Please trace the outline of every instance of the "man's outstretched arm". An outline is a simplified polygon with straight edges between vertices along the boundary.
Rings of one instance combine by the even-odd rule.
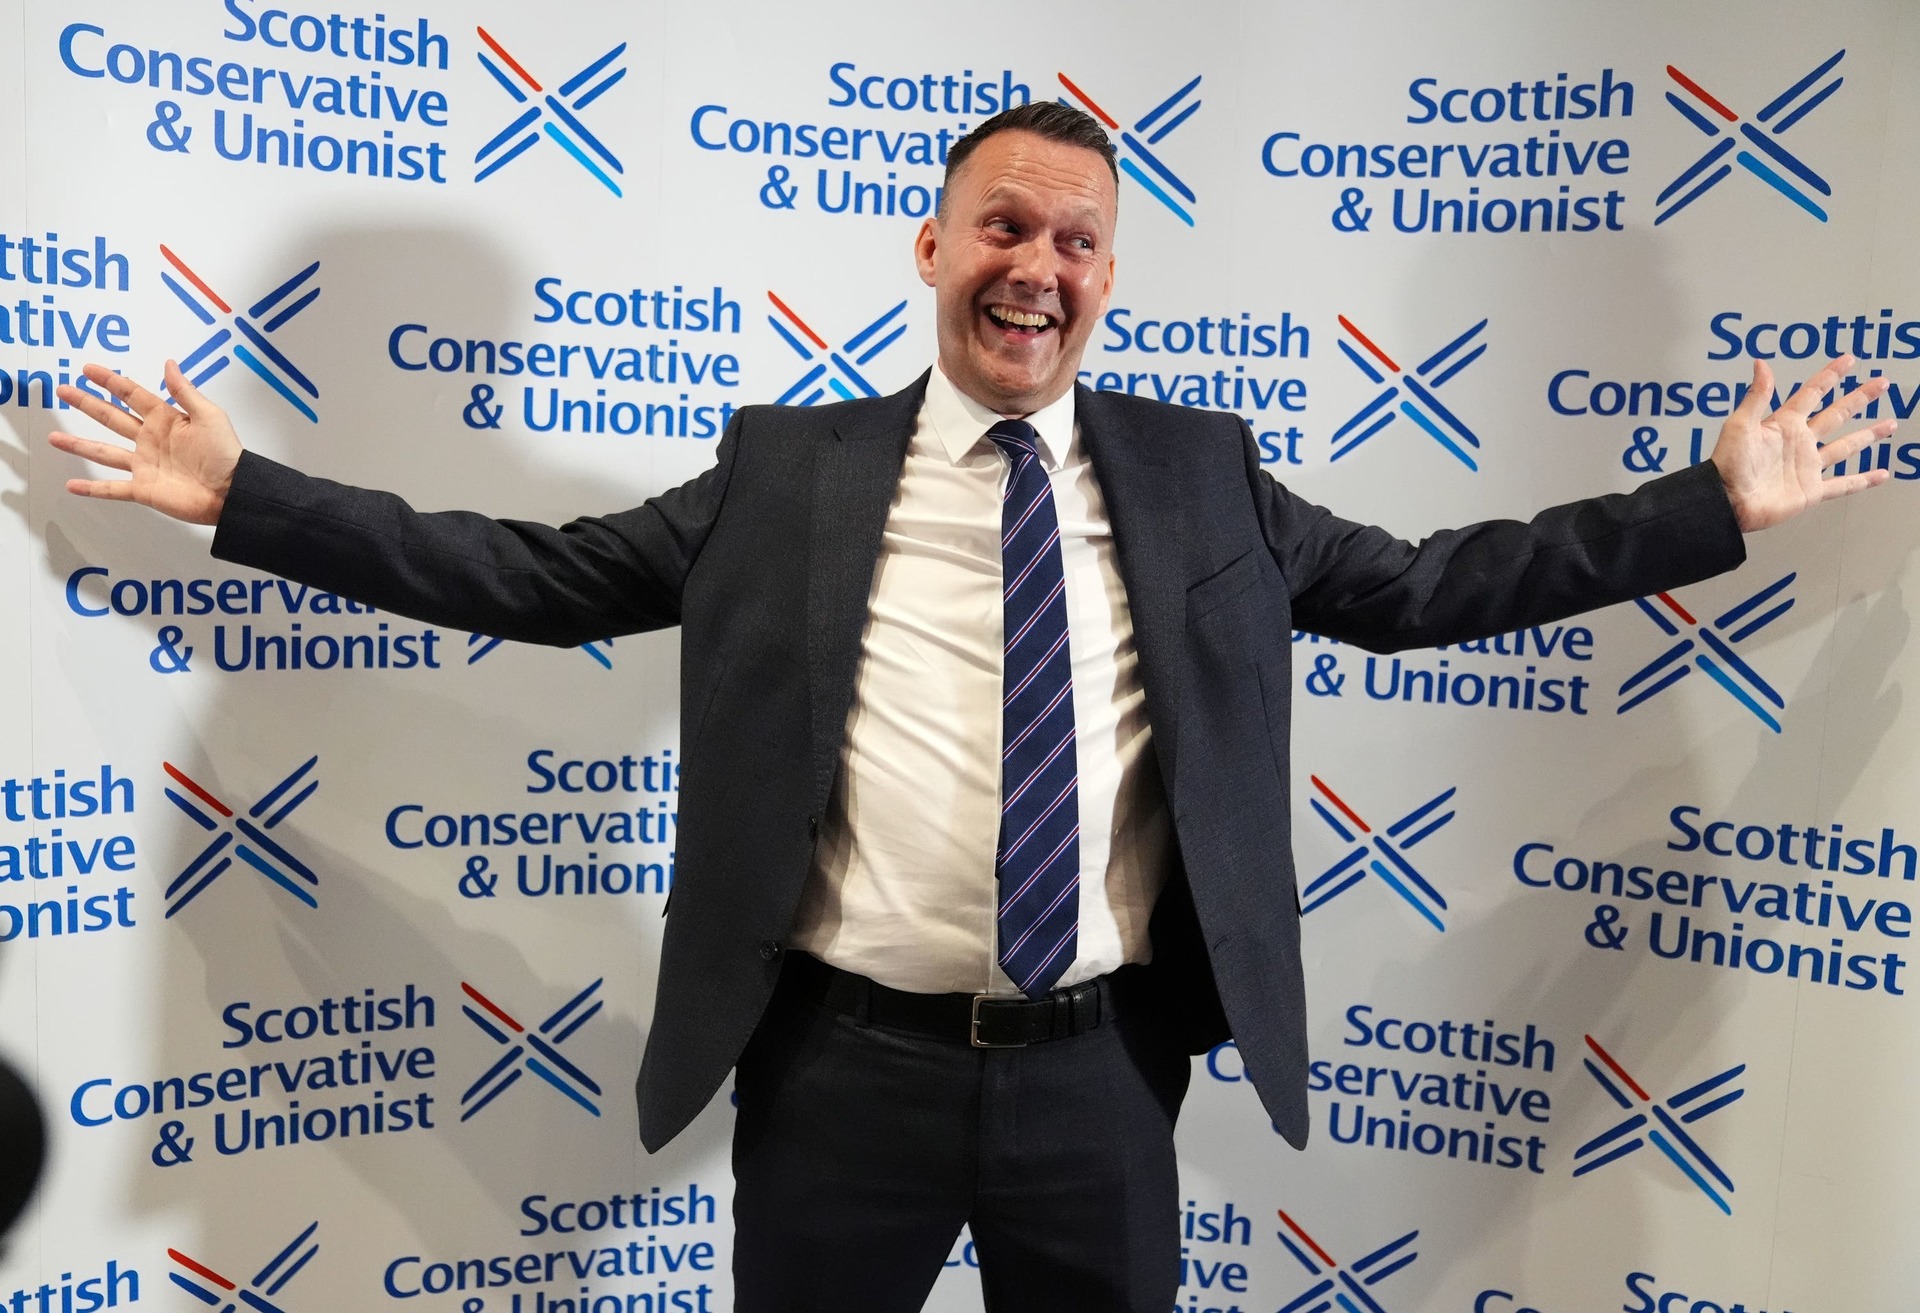
[[[1546,622],[1718,574],[1745,559],[1739,535],[1779,524],[1816,505],[1887,481],[1885,469],[1830,477],[1826,470],[1894,431],[1895,420],[1883,420],[1836,439],[1837,432],[1885,391],[1888,380],[1876,379],[1823,407],[1821,403],[1853,362],[1842,356],[1808,379],[1778,410],[1767,412],[1774,382],[1766,364],[1757,362],[1752,387],[1724,425],[1710,461],[1655,481],[1632,494],[1601,497],[1549,509],[1528,522],[1502,520],[1437,533],[1415,546],[1377,528],[1346,522],[1264,478],[1262,515],[1267,541],[1292,590],[1296,625],[1380,651],[1449,643]]]
[[[553,527],[458,512],[418,513],[397,497],[311,478],[243,450],[224,412],[198,393],[169,361],[166,380],[179,408],[122,376],[90,364],[86,377],[129,407],[125,411],[77,388],[62,388],[60,396],[132,446],[55,432],[53,446],[128,476],[120,479],[70,479],[68,489],[78,495],[139,503],[186,522],[217,525],[214,554],[428,622],[520,641],[569,644],[678,623],[682,588],[718,512],[736,445],[739,418],[722,441],[715,469],[632,510]]]

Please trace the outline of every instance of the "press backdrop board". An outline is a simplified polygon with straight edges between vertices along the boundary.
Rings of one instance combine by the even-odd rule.
[[[1010,100],[1066,98],[1111,126],[1122,166],[1118,288],[1087,349],[1085,382],[1244,414],[1270,470],[1303,496],[1408,536],[1636,485],[1702,457],[1760,353],[1787,387],[1842,350],[1894,383],[1880,413],[1910,414],[1920,393],[1919,11],[1902,4],[1062,4],[966,13],[875,4],[441,3],[325,10],[241,0],[3,0],[0,31],[0,1046],[42,1091],[53,1133],[49,1177],[0,1264],[0,1304],[45,1313],[127,1306],[565,1313],[729,1307],[728,1093],[660,1155],[640,1151],[629,1090],[644,1039],[675,847],[678,643],[672,632],[551,651],[435,628],[211,561],[206,532],[66,495],[52,386],[97,359],[155,385],[163,358],[183,358],[255,449],[319,475],[396,490],[419,504],[549,521],[625,507],[702,471],[733,408],[893,391],[930,363],[934,314],[908,250],[955,136]],[[1312,1145],[1296,1154],[1271,1131],[1229,1046],[1198,1060],[1181,1127],[1185,1310],[1882,1313],[1919,1303],[1913,902],[1920,835],[1910,613],[1920,446],[1899,435],[1870,454],[1894,482],[1758,539],[1733,575],[1488,643],[1382,657],[1296,635],[1295,811],[1313,1052]],[[972,1252],[959,1244],[932,1307],[978,1307]]]

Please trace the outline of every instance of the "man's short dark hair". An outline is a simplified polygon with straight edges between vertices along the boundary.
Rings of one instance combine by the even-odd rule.
[[[975,150],[987,139],[1001,132],[1016,130],[1030,132],[1043,138],[1092,151],[1104,160],[1118,188],[1118,178],[1115,150],[1107,134],[1097,120],[1082,110],[1053,101],[1033,101],[1000,112],[982,122],[949,148],[943,184],[942,210],[945,192]]]

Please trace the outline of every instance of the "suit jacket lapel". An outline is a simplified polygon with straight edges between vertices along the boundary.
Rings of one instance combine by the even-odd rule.
[[[866,622],[872,578],[888,514],[925,392],[926,373],[901,392],[844,410],[813,463],[807,641],[812,723],[812,812],[817,817],[824,809],[835,775],[855,681],[861,639]]]
[[[888,514],[923,398],[926,374],[903,391],[859,407],[849,407],[819,451],[813,470],[808,611],[808,662],[812,715],[812,809],[817,816],[825,806],[835,776],[852,698],[873,575]],[[1173,680],[1184,621],[1184,582],[1180,572],[1178,498],[1168,494],[1169,464],[1150,436],[1133,429],[1095,394],[1081,387],[1076,395],[1076,416],[1107,507],[1141,663],[1141,673],[1163,777],[1171,782],[1178,739],[1177,694]]]
[[[1150,723],[1164,780],[1170,791],[1178,739],[1178,692],[1174,681],[1184,624],[1185,593],[1181,565],[1180,495],[1169,485],[1173,472],[1160,444],[1128,423],[1099,394],[1082,387],[1076,392],[1076,414],[1082,439],[1097,476],[1115,538],[1117,562],[1128,602]]]

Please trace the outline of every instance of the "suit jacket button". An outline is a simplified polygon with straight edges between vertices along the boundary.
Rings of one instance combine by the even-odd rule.
[[[771,962],[778,958],[782,950],[781,946],[777,941],[768,940],[762,942],[759,947],[759,953],[763,960]]]
[[[809,815],[807,823],[807,829],[810,840],[817,840],[819,829],[819,819],[817,815]]]

